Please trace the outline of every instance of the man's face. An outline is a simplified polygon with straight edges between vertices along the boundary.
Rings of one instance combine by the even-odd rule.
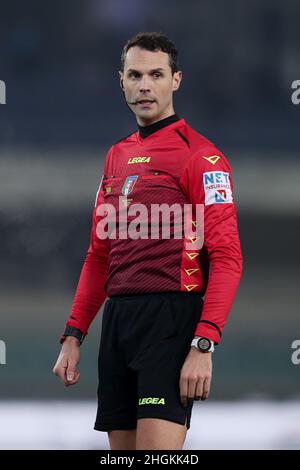
[[[135,113],[139,125],[147,125],[174,114],[172,96],[173,92],[179,88],[182,77],[181,71],[173,73],[169,64],[169,58],[168,54],[159,50],[154,52],[145,50],[137,46],[129,49],[127,53],[124,68],[124,72],[119,72],[121,88],[123,80],[123,88],[127,102],[131,110]]]

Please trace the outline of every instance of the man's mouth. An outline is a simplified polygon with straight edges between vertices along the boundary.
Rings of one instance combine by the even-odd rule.
[[[138,100],[137,103],[140,104],[150,104],[154,102],[155,100],[144,99],[142,100]]]

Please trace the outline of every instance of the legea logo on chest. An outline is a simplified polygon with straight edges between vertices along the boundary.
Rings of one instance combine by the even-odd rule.
[[[151,159],[151,157],[149,156],[136,156],[138,157],[133,157],[129,158],[128,163],[128,164],[141,163],[149,163]]]

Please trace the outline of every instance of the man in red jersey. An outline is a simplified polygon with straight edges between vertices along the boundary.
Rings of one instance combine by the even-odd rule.
[[[161,33],[140,33],[127,42],[123,50],[120,83],[126,103],[136,116],[138,130],[113,145],[106,155],[103,173],[96,197],[90,243],[64,333],[61,338],[62,348],[53,372],[67,385],[74,385],[79,379],[80,345],[93,319],[108,296],[104,306],[99,356],[98,410],[94,430],[107,431],[111,449],[181,449],[189,428],[193,401],[208,399],[212,375],[212,353],[219,342],[242,274],[242,258],[230,166],[225,156],[208,140],[194,130],[173,111],[173,92],[179,89],[183,74],[178,69],[178,53],[172,42]],[[180,237],[144,236],[122,237],[113,230],[107,238],[102,236],[101,225],[112,207],[119,229],[124,208],[129,211],[136,203],[147,210],[158,205],[185,207],[191,205],[191,223],[197,226],[196,208],[203,207],[203,244],[197,245],[198,235],[187,233]],[[141,224],[148,234],[152,217],[142,220]],[[134,220],[132,214],[127,219],[126,230]],[[176,224],[171,216],[170,224],[174,233]]]

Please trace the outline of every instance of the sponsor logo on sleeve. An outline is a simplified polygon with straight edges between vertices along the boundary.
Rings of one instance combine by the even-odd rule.
[[[218,204],[233,203],[231,186],[228,172],[216,171],[203,173],[203,180],[205,196],[205,205]]]

